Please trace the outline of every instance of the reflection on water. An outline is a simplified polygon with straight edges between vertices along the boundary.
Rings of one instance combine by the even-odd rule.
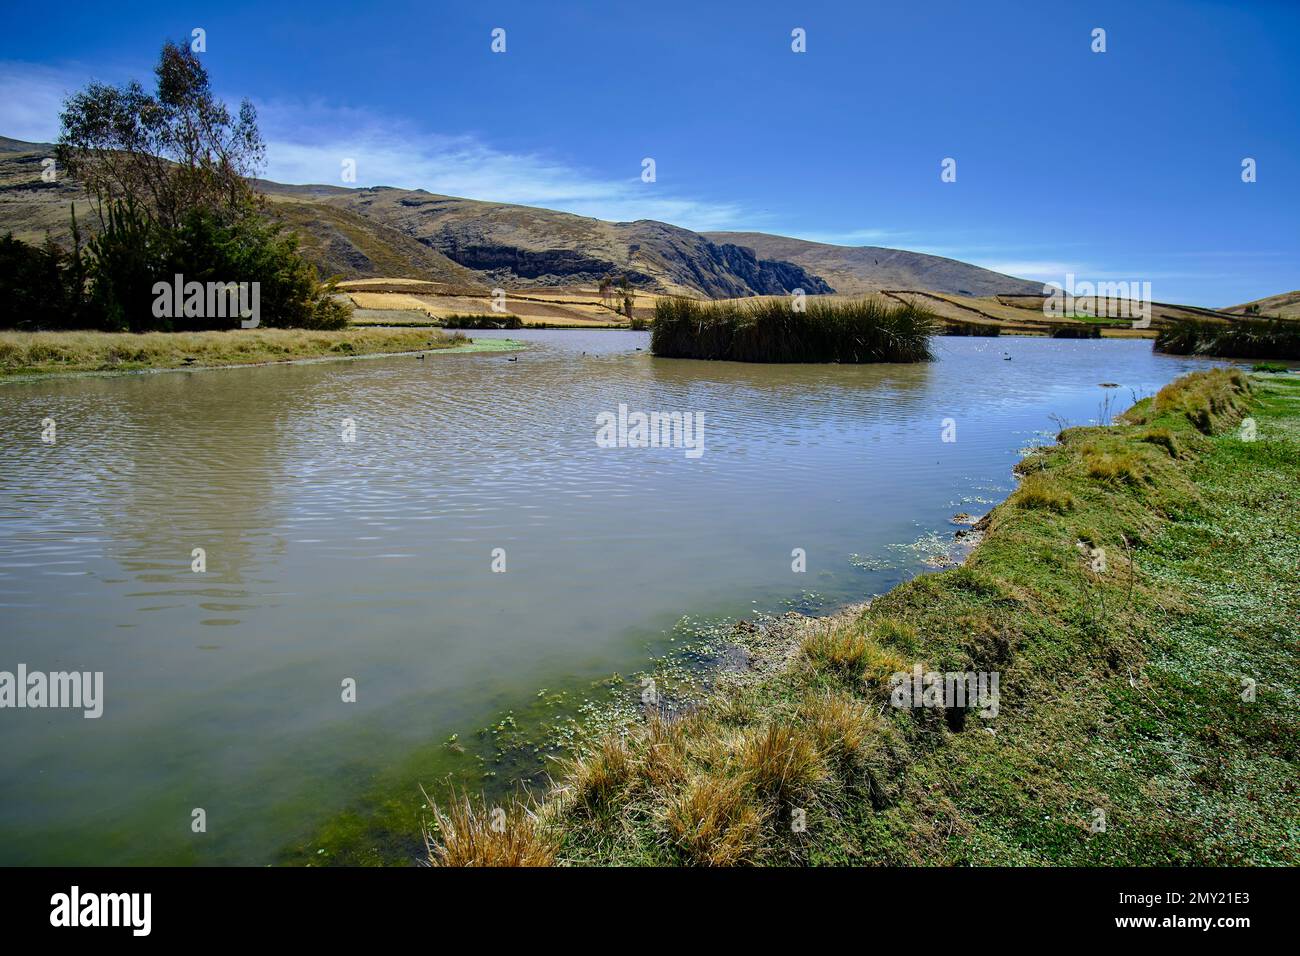
[[[517,357],[480,354],[11,384],[0,387],[0,669],[103,670],[107,703],[99,721],[66,711],[0,710],[0,863],[264,862],[361,794],[374,778],[429,742],[470,732],[547,688],[577,687],[643,666],[681,615],[745,615],[814,592],[831,605],[883,590],[919,569],[917,556],[896,547],[947,530],[954,511],[980,512],[1007,493],[1019,450],[1053,428],[1053,413],[1077,424],[1096,418],[1112,381],[1124,406],[1198,363],[1150,353],[1150,342],[940,339],[936,364],[905,366],[763,366],[651,359],[642,332],[521,332],[532,348]],[[678,449],[597,448],[595,416],[619,407],[704,415],[704,456],[691,460]],[[191,809],[206,809],[208,833],[190,833]],[[57,420],[57,444],[40,442],[42,419]],[[791,573],[791,549],[807,551],[807,573]],[[956,420],[957,442],[940,442],[942,419]],[[356,679],[356,703],[341,701],[343,679]],[[191,571],[193,548],[205,549],[206,573]],[[496,548],[505,550],[506,573],[491,570]],[[355,422],[355,442],[342,439],[345,418]]]

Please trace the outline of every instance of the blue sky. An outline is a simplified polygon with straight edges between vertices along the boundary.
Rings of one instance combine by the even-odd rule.
[[[752,229],[852,245],[884,245],[946,255],[1035,279],[1149,279],[1155,299],[1222,306],[1300,287],[1300,57],[1300,5],[1289,0],[1099,2],[739,3],[453,3],[63,3],[48,15],[11,16],[0,39],[0,135],[51,140],[61,96],[89,81],[148,80],[161,42],[206,30],[205,61],[222,96],[254,100],[269,147],[267,176],[283,181],[339,183],[342,159],[356,160],[357,184],[397,185],[478,198],[542,205],[610,219],[655,218],[698,229]],[[791,52],[791,29],[806,29],[807,53]],[[957,160],[957,182],[940,182],[941,161]],[[506,29],[506,53],[491,53],[491,30]],[[1241,182],[1244,157],[1257,160],[1257,183]],[[655,158],[657,182],[640,181],[644,157]],[[1106,29],[1106,53],[1092,53],[1092,30]]]

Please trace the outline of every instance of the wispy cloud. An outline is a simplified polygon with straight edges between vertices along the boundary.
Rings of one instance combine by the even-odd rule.
[[[1079,263],[1044,260],[1024,260],[988,261],[970,260],[975,264],[993,271],[1022,278],[1033,280],[1062,282],[1068,272],[1080,276],[1087,272],[1087,267]]]
[[[856,230],[822,232],[816,231],[791,231],[791,236],[809,241],[838,245],[852,246],[873,245],[896,245],[907,240],[911,233],[882,229],[854,229]]]
[[[637,174],[621,179],[603,176],[544,152],[506,152],[469,133],[446,134],[429,132],[402,121],[381,119],[369,112],[327,102],[255,101],[267,147],[266,177],[279,182],[367,186],[385,185],[477,199],[542,206],[610,220],[656,219],[698,230],[756,227],[759,219],[737,203],[719,202],[674,193],[659,183],[643,183]],[[87,83],[91,74],[75,66],[59,68],[0,61],[0,135],[45,142],[57,138],[59,113],[64,97]],[[342,181],[343,161],[355,162],[355,182]]]
[[[268,178],[281,182],[345,185],[386,185],[470,198],[542,206],[613,220],[657,219],[699,230],[729,228],[755,221],[739,204],[713,202],[669,193],[658,183],[643,183],[637,175],[622,179],[604,178],[541,152],[524,153],[501,151],[471,134],[446,135],[426,132],[400,121],[379,120],[367,113],[318,103],[309,105],[267,102],[258,104],[260,122],[268,147]],[[345,161],[355,162],[356,183],[345,183],[341,177]]]
[[[52,141],[58,136],[59,120],[63,99],[86,82],[86,78],[76,79],[69,71],[40,65],[9,61],[0,62],[0,135],[27,141],[46,142]]]

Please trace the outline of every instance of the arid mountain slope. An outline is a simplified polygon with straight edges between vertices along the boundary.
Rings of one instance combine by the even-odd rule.
[[[326,206],[347,210],[376,223],[392,227],[482,275],[487,282],[517,287],[538,287],[598,282],[604,274],[627,275],[636,286],[653,291],[723,297],[784,293],[800,287],[811,293],[830,293],[833,287],[794,264],[758,258],[753,251],[733,244],[713,242],[690,230],[649,220],[619,224],[535,207],[484,202],[389,187],[333,191],[314,200]]]
[[[1257,307],[1257,314],[1262,317],[1278,317],[1290,319],[1300,319],[1300,289],[1267,297],[1227,308],[1222,311],[1237,314],[1246,314],[1248,309],[1252,307]]]
[[[759,256],[792,262],[822,277],[842,294],[855,295],[884,290],[922,290],[959,295],[975,296],[1020,294],[1033,295],[1042,293],[1042,283],[1015,278],[953,259],[902,250],[873,246],[847,247],[755,232],[710,232],[703,235],[717,242],[735,243],[754,249]]]
[[[497,286],[517,290],[594,285],[605,275],[626,276],[642,291],[718,298],[784,294],[799,288],[810,294],[857,294],[883,289],[912,289],[971,295],[1038,293],[1042,286],[948,259],[878,247],[840,247],[757,233],[700,233],[658,221],[610,222],[547,209],[442,196],[418,190],[289,185],[257,181],[268,200],[268,211],[300,234],[304,251],[324,275],[342,274],[345,278],[405,277],[429,280],[476,292]],[[60,175],[53,183],[41,180],[42,160],[53,155],[53,146],[0,138],[0,230],[37,244],[48,235],[66,244],[70,236],[69,208],[78,199],[79,220],[89,232],[94,226],[91,204],[77,184]]]

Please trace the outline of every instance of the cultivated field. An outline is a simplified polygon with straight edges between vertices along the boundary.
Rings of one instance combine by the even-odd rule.
[[[338,288],[350,298],[357,311],[353,318],[356,325],[388,325],[421,324],[443,320],[452,315],[516,316],[528,327],[630,327],[628,317],[615,310],[615,299],[603,300],[595,287],[517,292],[506,292],[505,313],[494,312],[491,292],[463,288],[442,283],[410,279],[360,279],[342,283]],[[633,316],[639,319],[651,319],[656,296],[637,292],[634,296]]]

